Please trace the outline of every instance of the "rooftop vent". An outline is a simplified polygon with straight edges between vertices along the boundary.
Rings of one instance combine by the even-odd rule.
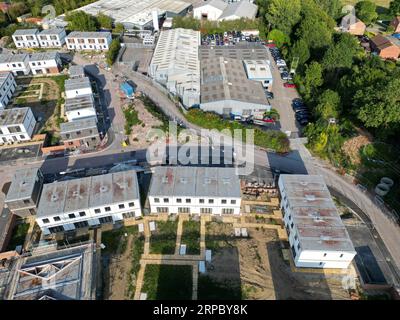
[[[162,179],[162,183],[168,183],[168,178],[167,177],[163,177]]]
[[[307,201],[315,201],[316,197],[315,199],[315,195],[310,194],[306,194],[305,197]]]
[[[101,186],[99,190],[100,190],[101,193],[104,193],[108,191],[108,187],[104,185],[102,186]]]
[[[211,183],[211,179],[209,178],[205,178],[204,181],[205,184],[210,184]]]
[[[180,178],[180,182],[184,184],[188,183],[187,182],[187,178]]]
[[[224,178],[222,179],[223,183],[224,184],[229,184],[230,182],[230,178]]]
[[[54,202],[58,201],[59,198],[58,195],[53,193],[51,196],[51,201]]]
[[[27,184],[26,181],[22,181],[20,184],[21,187],[25,186]]]
[[[300,183],[301,185],[306,186],[308,183],[305,181],[301,181]]]

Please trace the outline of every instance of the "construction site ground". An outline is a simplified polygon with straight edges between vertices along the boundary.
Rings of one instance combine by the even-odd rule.
[[[129,234],[116,252],[111,254],[107,267],[106,276],[110,279],[105,282],[104,299],[150,299],[164,294],[155,292],[155,283],[162,289],[163,283],[145,276],[147,265],[156,265],[191,266],[192,274],[192,299],[351,299],[348,291],[343,285],[343,279],[349,275],[355,279],[354,267],[344,271],[304,269],[300,270],[295,268],[288,249],[286,232],[280,224],[276,224],[281,215],[279,210],[274,210],[272,215],[266,215],[274,219],[274,223],[270,224],[270,220],[247,219],[257,214],[250,213],[240,217],[227,216],[221,217],[212,217],[206,214],[196,218],[200,221],[200,254],[192,254],[180,255],[180,251],[184,222],[192,219],[188,214],[180,214],[177,218],[175,253],[157,254],[150,252],[152,232],[156,234],[158,223],[174,219],[165,214],[146,216],[142,219],[125,222],[131,225],[143,224],[144,229],[143,254],[137,254],[141,250],[136,250],[137,259],[133,258],[134,247],[133,243],[139,235],[135,233]],[[206,273],[199,273],[199,261],[206,261],[206,248],[212,251],[212,262],[206,262]],[[235,236],[235,228],[246,228],[248,233],[247,238]],[[156,222],[156,231],[150,232],[149,222]],[[163,274],[164,279],[169,277]]]

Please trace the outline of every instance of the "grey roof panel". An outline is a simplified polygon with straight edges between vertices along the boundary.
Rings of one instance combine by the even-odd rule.
[[[13,201],[30,198],[32,194],[34,187],[36,181],[40,170],[39,167],[32,167],[34,168],[20,169],[15,172],[9,189],[6,198],[6,202]]]

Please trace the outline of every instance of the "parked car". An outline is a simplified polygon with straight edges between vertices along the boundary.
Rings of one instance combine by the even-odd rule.
[[[307,119],[300,119],[299,121],[300,125],[305,126],[309,123],[309,120]]]
[[[286,62],[282,59],[278,59],[277,62],[276,60],[277,66],[286,66]]]
[[[286,82],[285,84],[284,82],[284,87],[287,88],[296,88],[296,85],[294,83],[290,82]]]
[[[266,97],[269,99],[274,99],[274,94],[272,92],[268,91],[266,91]]]
[[[281,79],[284,80],[289,80],[289,75],[290,77],[289,73],[285,72],[282,72],[281,75]]]

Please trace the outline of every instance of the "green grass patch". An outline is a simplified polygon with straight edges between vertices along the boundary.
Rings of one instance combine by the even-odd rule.
[[[109,254],[114,253],[122,253],[126,250],[127,244],[127,237],[125,237],[125,233],[130,234],[136,235],[138,231],[138,226],[131,226],[129,227],[123,227],[118,229],[102,232],[101,238],[101,242],[107,247],[102,251]]]
[[[177,227],[178,224],[177,221],[157,221],[156,224],[157,225],[156,229],[157,229],[155,233],[151,235],[150,242],[150,253],[159,254],[174,254],[176,245]]]
[[[6,251],[15,250],[15,247],[19,245],[23,245],[29,228],[29,223],[20,223],[15,226],[12,232],[12,235],[8,245]]]
[[[147,293],[147,300],[191,300],[192,296],[192,266],[170,265],[147,265],[145,270],[144,279],[144,283],[142,288],[142,292]]]
[[[283,153],[290,152],[289,141],[285,133],[274,130],[262,130],[255,126],[246,126],[235,121],[225,120],[222,117],[215,113],[209,112],[205,112],[199,109],[190,109],[186,115],[188,121],[199,126],[207,129],[228,130],[233,134],[235,130],[241,130],[243,141],[246,141],[246,129],[254,129],[254,144],[260,147],[275,150],[276,152]]]
[[[240,285],[235,285],[228,281],[222,282],[218,282],[210,277],[204,274],[200,274],[198,280],[198,300],[240,300],[242,297],[242,290]]]
[[[131,134],[132,130],[132,126],[143,124],[142,123],[138,116],[138,112],[135,110],[133,105],[129,105],[128,107],[123,110],[126,121],[125,128],[125,132],[127,135]]]
[[[160,109],[149,97],[145,96],[138,97],[143,103],[147,111],[151,113],[151,114],[162,122],[162,125],[158,127],[160,129],[164,131],[164,132],[168,132],[169,126],[169,119]]]
[[[132,247],[131,267],[130,272],[130,280],[128,286],[128,296],[133,300],[136,288],[136,283],[137,275],[140,269],[140,261],[141,257],[144,252],[144,247],[145,239],[143,235],[141,235],[137,234],[133,240]]]
[[[189,220],[191,221],[184,221],[183,224],[183,230],[181,240],[181,244],[185,244],[187,247],[187,254],[191,254],[195,255],[200,254],[200,223],[199,221],[195,221]]]

